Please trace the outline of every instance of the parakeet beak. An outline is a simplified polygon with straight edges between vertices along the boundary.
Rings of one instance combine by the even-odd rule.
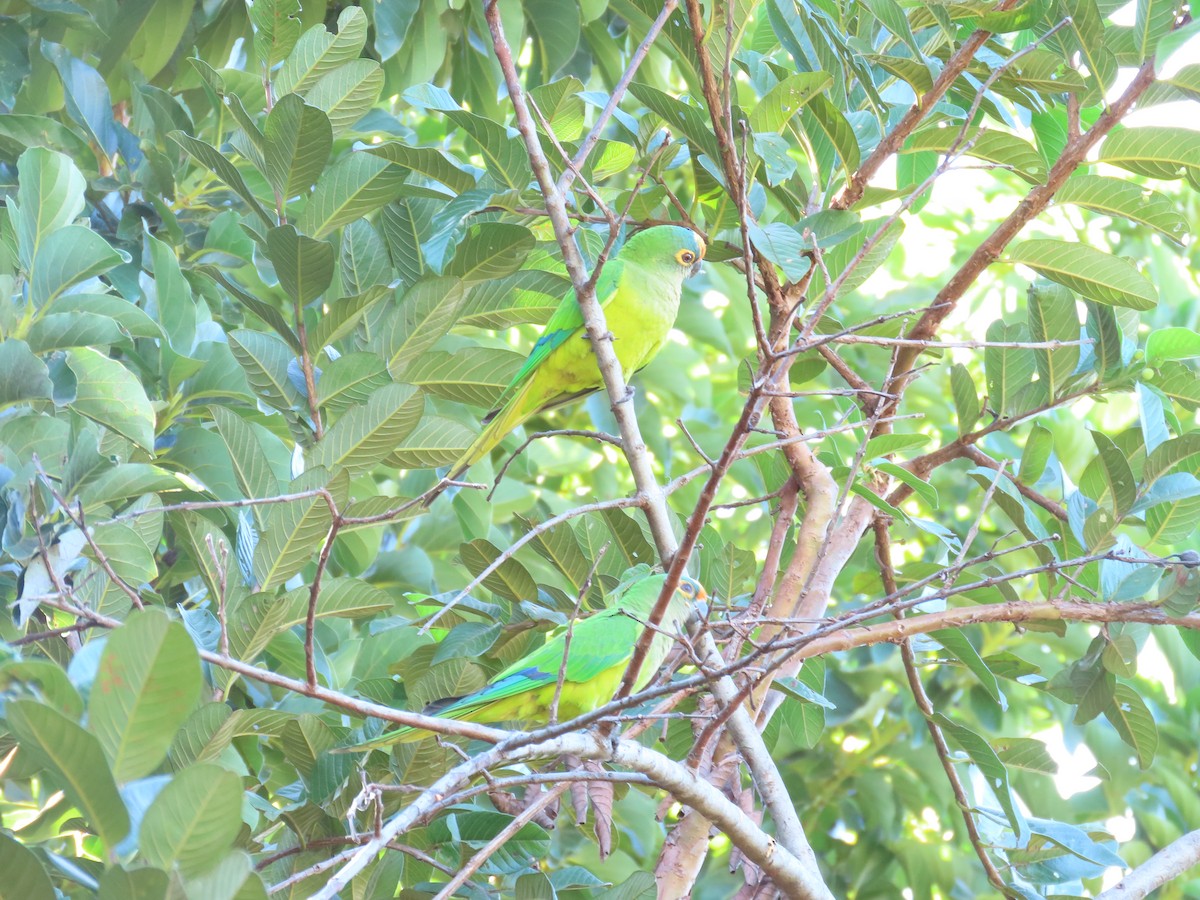
[[[703,260],[701,257],[689,268],[687,277],[694,277],[701,271]]]

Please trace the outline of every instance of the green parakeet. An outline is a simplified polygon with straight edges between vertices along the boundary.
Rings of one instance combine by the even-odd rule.
[[[626,380],[650,361],[662,347],[676,318],[684,279],[697,273],[707,248],[701,236],[682,226],[655,226],[634,234],[615,257],[605,265],[596,286],[596,295],[614,339],[614,349]],[[563,298],[527,359],[484,420],[484,429],[452,469],[449,478],[456,478],[489,453],[508,433],[536,414],[584,396],[604,386],[573,291]]]
[[[652,575],[633,580],[614,600],[614,605],[574,624],[559,701],[559,720],[567,720],[597,708],[612,698],[620,683],[636,643],[665,580],[665,575]],[[463,697],[441,700],[429,705],[423,712],[444,718],[482,723],[515,722],[546,723],[566,647],[566,629],[495,676],[483,689]],[[708,598],[702,586],[688,578],[681,579],[633,687],[635,691],[646,685],[663,661],[672,644],[671,633],[679,630],[695,600]],[[403,727],[375,739],[346,749],[353,751],[369,750],[430,736],[425,730]]]

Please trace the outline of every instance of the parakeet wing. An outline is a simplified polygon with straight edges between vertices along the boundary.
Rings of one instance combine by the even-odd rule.
[[[493,411],[499,411],[551,353],[583,329],[583,317],[573,292],[567,294],[549,319],[542,334],[522,366],[494,404]],[[623,266],[622,261],[618,258],[606,262],[596,286],[596,297],[602,308],[611,301],[616,292]]]

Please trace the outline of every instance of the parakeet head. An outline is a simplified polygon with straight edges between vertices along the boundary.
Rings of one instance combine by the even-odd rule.
[[[630,238],[620,252],[620,258],[647,267],[653,267],[679,276],[680,280],[698,273],[706,251],[705,242],[697,233],[683,226],[664,225],[652,227],[639,232]]]
[[[677,590],[685,596],[689,602],[706,601],[708,596],[703,586],[697,581],[685,576],[680,579]]]

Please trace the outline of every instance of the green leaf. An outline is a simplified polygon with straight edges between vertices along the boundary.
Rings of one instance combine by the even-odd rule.
[[[767,132],[781,134],[794,115],[815,96],[829,89],[833,83],[833,77],[825,72],[798,72],[790,75],[782,80],[761,97],[750,114],[749,120],[751,132],[759,133]]]
[[[986,692],[1002,711],[1008,708],[1007,700],[1000,688],[998,681],[967,636],[960,629],[942,629],[928,633],[930,637],[939,643],[949,653],[971,671],[983,686]]]
[[[876,436],[869,440],[864,451],[864,459],[872,459],[889,456],[894,454],[926,445],[931,439],[930,435],[906,433],[889,433]]]
[[[8,201],[16,237],[19,259],[26,270],[33,269],[33,262],[44,238],[67,227],[83,213],[86,181],[74,163],[64,154],[34,146],[22,153],[18,161],[18,188],[15,198]]]
[[[535,246],[534,235],[526,228],[519,225],[499,223],[485,223],[471,228],[464,239],[458,244],[453,259],[444,267],[444,275],[461,279],[464,283],[483,282],[505,277],[518,270]]]
[[[352,476],[365,473],[388,456],[392,449],[412,433],[420,420],[425,406],[424,396],[410,385],[392,384],[375,391],[364,406],[351,408],[327,431],[310,455],[311,464],[333,470],[338,466],[344,467]]]
[[[126,257],[111,247],[107,241],[90,229],[79,225],[67,225],[45,236],[41,241],[33,260],[30,277],[30,296],[35,306],[42,307],[52,302],[70,287],[91,278],[104,273],[126,261]]]
[[[343,232],[340,253],[340,271],[343,289],[347,295],[360,294],[377,285],[385,285],[391,280],[392,270],[386,246],[376,229],[367,220],[358,220],[348,225]]]
[[[305,94],[305,102],[324,111],[332,128],[333,136],[339,136],[360,120],[376,103],[384,84],[384,74],[378,63],[369,59],[355,59],[338,67],[322,76]]]
[[[425,416],[412,432],[395,447],[385,461],[388,467],[402,469],[433,468],[452,463],[459,459],[476,437],[475,432],[454,420],[439,416]]]
[[[699,107],[688,104],[658,89],[635,81],[629,88],[629,93],[663,120],[673,135],[683,135],[696,153],[701,153],[713,160],[718,160],[717,146],[708,114]]]
[[[655,564],[658,559],[657,554],[638,521],[625,511],[618,509],[607,509],[602,512],[602,517],[605,521],[615,541],[613,551],[619,551],[626,561],[627,566],[633,566],[642,563]]]
[[[1138,61],[1142,62],[1154,55],[1162,38],[1171,31],[1175,21],[1176,3],[1171,0],[1138,0],[1136,7],[1134,29],[1135,46]]]
[[[386,285],[373,285],[360,294],[321,304],[321,315],[315,327],[310,330],[307,335],[310,353],[315,355],[325,348],[350,335],[376,304],[392,293]]]
[[[0,371],[5,375],[0,381],[0,408],[33,400],[50,400],[52,392],[52,386],[45,363],[36,357],[25,342],[12,338],[0,342]]]
[[[267,116],[264,127],[265,146],[264,150],[265,174],[279,197],[284,201],[306,193],[321,174],[332,148],[333,134],[329,119],[323,111],[315,106],[306,104],[298,95],[288,94],[280,99]]]
[[[1027,0],[1009,9],[985,13],[980,19],[979,28],[997,34],[1024,30],[1032,27],[1045,18],[1053,5],[1053,0]]]
[[[858,166],[860,158],[859,146],[852,127],[838,108],[823,95],[817,95],[798,113],[805,132],[816,148],[819,157],[833,154],[848,177]],[[821,159],[821,168],[824,175],[830,174],[832,160]],[[828,149],[826,154],[821,152],[822,146]]]
[[[1032,738],[1001,738],[993,742],[998,756],[1007,768],[1019,768],[1039,774],[1054,775],[1058,772],[1057,764],[1042,741]]]
[[[28,753],[43,767],[49,770],[70,801],[82,812],[87,822],[108,849],[112,850],[130,830],[129,817],[97,738],[54,709],[31,700],[9,700],[5,708],[5,717],[10,728],[20,742],[22,754]]]
[[[706,569],[706,587],[711,595],[723,601],[728,602],[745,593],[750,581],[754,577],[756,566],[753,552],[729,542],[723,546],[720,553]]]
[[[257,0],[249,9],[249,15],[255,29],[255,48],[271,68],[286,58],[295,45],[301,35],[300,8],[299,0]]]
[[[864,4],[881,24],[897,38],[912,52],[913,56],[919,59],[924,55],[922,49],[917,43],[903,8],[897,0],[864,0]]]
[[[843,279],[836,293],[840,296],[854,290],[864,283],[889,257],[904,231],[903,220],[898,219],[890,223],[877,219],[863,222],[861,230],[855,235],[826,251],[824,256],[825,266],[833,280]],[[819,269],[812,281],[811,294],[818,295],[827,290],[822,273]],[[863,253],[867,241],[871,239],[881,227],[885,230],[869,250]]]
[[[514,603],[537,598],[537,585],[523,565],[510,556],[492,573],[484,579],[482,587]],[[462,544],[459,549],[460,558],[464,567],[475,577],[500,557],[501,551],[489,541],[481,538]],[[441,696],[454,696],[452,693]]]
[[[1088,95],[1084,98],[1089,106],[1094,99],[1100,98],[1114,81],[1117,73],[1117,62],[1112,52],[1106,47],[1104,23],[1095,0],[1066,0],[1062,5],[1068,16],[1067,26],[1061,33],[1061,44],[1070,51],[1078,53],[1086,68],[1086,79],[1089,86]]]
[[[375,348],[387,362],[389,370],[398,379],[405,378],[409,366],[421,355],[428,351],[455,323],[457,312],[463,302],[465,291],[462,283],[456,279],[441,277],[421,281],[404,291],[387,320],[381,323],[374,344]]]
[[[279,493],[279,481],[271,467],[269,457],[262,444],[264,437],[257,433],[254,427],[239,415],[222,406],[211,406],[209,410],[221,438],[229,452],[236,480],[244,498],[248,499],[272,497]],[[256,507],[256,515],[266,515],[263,507]]]
[[[812,690],[796,678],[780,677],[773,683],[773,687],[790,696],[804,703],[815,704],[826,709],[837,709],[836,705],[820,694]]]
[[[1020,389],[1031,382],[1035,366],[1034,353],[1027,348],[1005,348],[988,346],[984,351],[984,360],[988,391],[988,405],[999,415],[1011,414],[1016,408],[1016,400]],[[986,333],[986,341],[995,343],[1028,342],[1029,336],[1026,327],[1022,324],[1007,325],[999,320],[990,325]]]
[[[1110,216],[1119,216],[1151,228],[1178,243],[1189,233],[1188,223],[1173,200],[1155,191],[1150,191],[1135,183],[1116,178],[1093,175],[1075,175],[1056,192],[1055,203],[1070,203]]]
[[[197,309],[190,287],[182,272],[174,249],[162,241],[147,236],[146,244],[152,262],[156,293],[158,319],[169,340],[172,351],[181,356],[191,356],[195,348],[197,329]]]
[[[573,75],[540,85],[530,90],[530,97],[542,114],[537,123],[540,130],[545,131],[544,118],[559,141],[573,141],[579,138],[585,124],[585,104],[579,95],[584,89],[584,85]]]
[[[466,299],[458,316],[458,325],[500,329],[523,323],[545,324],[566,294],[572,290],[570,282],[560,274],[526,268],[503,279],[475,285]]]
[[[368,29],[368,21],[365,13],[357,7],[346,7],[340,12],[337,23],[337,35],[330,34],[322,24],[310,28],[300,38],[275,77],[275,93],[280,96],[290,92],[302,93],[326,73],[358,57],[364,46]]]
[[[264,591],[285,582],[315,558],[332,523],[332,513],[325,498],[318,494],[306,498],[272,506],[254,553],[253,570],[258,589]],[[314,465],[287,485],[286,493],[295,494],[325,488],[340,510],[344,506],[349,494],[349,476],[345,470],[338,470],[331,476],[326,468]]]
[[[994,751],[982,737],[969,729],[951,720],[941,713],[935,713],[932,719],[970,758],[983,774],[1006,815],[1019,843],[1028,834],[1028,825],[1014,801],[1007,770]]]
[[[1035,424],[1028,437],[1020,460],[1019,477],[1025,484],[1034,484],[1040,478],[1046,467],[1053,449],[1053,437],[1050,430],[1041,425]]]
[[[1165,361],[1158,366],[1158,370],[1148,383],[1157,390],[1188,410],[1194,410],[1200,406],[1200,380],[1190,368],[1182,363],[1171,361]]]
[[[336,228],[353,221],[385,205],[398,197],[403,188],[405,171],[374,155],[363,152],[353,152],[341,158],[323,172],[299,220],[300,229],[316,238],[321,238]]]
[[[936,488],[912,472],[893,462],[885,460],[875,460],[871,464],[875,469],[893,477],[913,490],[917,495],[921,497],[930,508],[937,509],[939,504],[938,494]]]
[[[960,148],[973,139],[965,155],[1010,168],[1029,183],[1038,183],[1044,179],[1047,171],[1046,164],[1042,157],[1030,143],[1009,133],[995,130],[972,129],[968,129],[966,138]],[[940,153],[948,152],[957,139],[959,131],[958,127],[945,127],[935,126],[918,131],[905,144],[902,152],[934,151]]]
[[[1188,169],[1196,167],[1200,156],[1200,131],[1166,126],[1145,126],[1115,130],[1104,140],[1100,149],[1099,160],[1150,178],[1169,180],[1182,177]]]
[[[247,329],[239,329],[227,333],[230,350],[245,372],[250,385],[263,400],[278,409],[287,410],[299,404],[303,400],[288,376],[288,366],[294,356],[286,344],[272,335]]]
[[[1153,763],[1159,743],[1158,730],[1153,715],[1137,692],[1129,685],[1117,682],[1111,703],[1104,710],[1104,715],[1114,727],[1124,742],[1135,750],[1140,768],[1145,771]]]
[[[214,174],[247,203],[250,208],[268,228],[273,227],[275,222],[249,188],[243,178],[234,165],[225,158],[217,149],[180,131],[170,132],[170,137],[198,162]]]
[[[1159,40],[1155,53],[1155,68],[1156,74],[1161,74],[1167,63],[1176,51],[1189,43],[1200,31],[1200,23],[1194,20],[1169,32]]]
[[[1117,517],[1121,517],[1131,508],[1136,497],[1136,483],[1126,457],[1111,439],[1097,431],[1092,431],[1091,435],[1099,453],[1108,490],[1112,495],[1113,512]],[[1091,498],[1098,500],[1102,498]]]
[[[124,626],[114,631],[107,640],[89,702],[89,726],[99,739],[111,763],[116,780],[123,783],[151,774],[163,761],[177,732],[198,700],[202,683],[199,656],[184,627],[157,610],[131,613]]]
[[[157,574],[157,565],[152,552],[138,532],[128,525],[116,521],[93,526],[93,541],[100,552],[104,554],[116,575],[129,585],[136,587],[153,581]],[[90,558],[98,558],[96,551],[90,545],[82,551]]]
[[[524,190],[532,179],[528,158],[522,141],[508,128],[496,121],[463,110],[450,94],[442,88],[428,84],[411,87],[402,94],[405,99],[418,106],[439,111],[471,137],[489,172],[497,181],[508,188]]]
[[[441,351],[430,351],[417,356],[405,370],[405,380],[437,396],[484,408],[490,408],[524,362],[524,357],[513,351],[483,347],[471,347],[452,354]]]
[[[1188,328],[1180,327],[1167,327],[1154,330],[1147,339],[1145,353],[1147,364],[1154,365],[1165,360],[1176,360],[1200,357],[1200,334]]]
[[[1143,469],[1143,479],[1147,485],[1172,472],[1178,470],[1194,472],[1200,465],[1200,431],[1190,433],[1165,441],[1148,454]]]
[[[1035,284],[1030,286],[1028,294],[1029,324],[1030,336],[1034,342],[1079,341],[1081,332],[1075,300],[1068,290],[1056,285]],[[1075,345],[1054,349],[1038,349],[1033,352],[1040,380],[1046,384],[1048,399],[1056,399],[1062,392],[1078,366],[1081,347]]]
[[[76,395],[69,405],[73,410],[127,438],[147,451],[153,450],[154,436],[154,411],[139,380],[120,363],[89,348],[75,348],[67,352],[67,362],[76,379]]]
[[[315,610],[317,618],[333,617],[344,618],[362,618],[393,609],[396,604],[387,593],[362,581],[351,578],[330,578],[322,583]],[[281,621],[280,630],[302,624],[306,621],[311,588],[305,585],[287,593],[282,600],[288,611]]]
[[[396,165],[425,176],[443,184],[456,194],[461,194],[476,186],[475,178],[470,172],[466,171],[439,149],[430,147],[415,147],[396,141],[389,141],[366,148],[368,152]]]
[[[748,225],[748,234],[756,250],[765,258],[781,268],[788,279],[794,281],[801,279],[811,267],[811,260],[804,254],[812,247],[807,247],[799,234],[793,229],[781,223],[771,223],[761,227],[753,222]]]
[[[1095,301],[1109,305],[1140,310],[1153,309],[1158,303],[1158,293],[1153,283],[1144,277],[1130,260],[1108,254],[1087,245],[1047,239],[1035,239],[1026,241],[1009,249],[1007,258],[1009,262],[1025,265],[1047,278]]]
[[[117,466],[87,481],[77,497],[87,509],[104,504],[112,504],[116,501],[124,501],[131,497],[147,493],[179,491],[184,489],[184,483],[175,474],[155,466],[139,463],[130,463]]]
[[[3,832],[0,832],[0,871],[4,872],[4,892],[5,896],[27,900],[55,900],[56,894],[50,879],[38,858],[32,851]]]
[[[329,242],[315,239],[299,234],[292,225],[285,225],[268,231],[267,240],[268,255],[273,264],[281,285],[300,306],[306,306],[328,289],[334,274],[334,248]]]
[[[1094,369],[1103,376],[1107,376],[1122,366],[1124,361],[1124,341],[1113,308],[1087,299],[1085,303],[1088,310],[1086,325],[1087,336],[1092,342],[1091,347],[1094,358]]]
[[[375,390],[393,382],[382,359],[373,353],[356,352],[343,355],[326,366],[318,383],[318,393],[320,405],[339,412],[351,405],[365,403]]]
[[[524,0],[523,5],[527,18],[534,51],[534,62],[542,80],[548,80],[563,69],[575,54],[581,35],[581,20],[577,4],[564,5],[554,0]]]
[[[958,422],[958,429],[960,434],[966,434],[971,432],[981,415],[981,408],[974,381],[966,367],[960,363],[954,363],[951,368],[951,391],[954,401]]]
[[[438,645],[432,659],[433,666],[451,659],[462,658],[470,659],[482,657],[495,643],[502,633],[502,626],[498,623],[488,624],[477,622],[464,622],[450,630]]]
[[[197,764],[178,772],[162,790],[146,812],[139,833],[140,852],[153,864],[169,870],[176,864],[185,876],[195,876],[210,871],[225,857],[242,827],[241,813],[243,794],[239,778],[234,773],[213,764]]]

